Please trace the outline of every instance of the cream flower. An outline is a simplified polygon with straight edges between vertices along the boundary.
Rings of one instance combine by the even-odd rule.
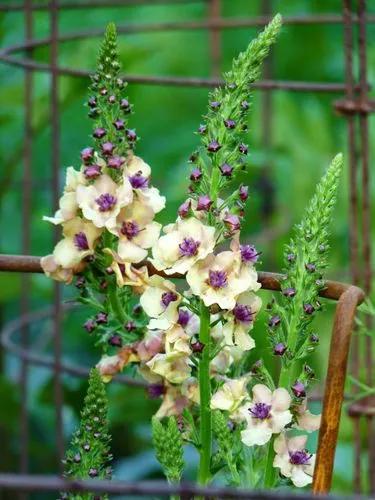
[[[143,339],[137,344],[135,350],[141,362],[146,362],[153,358],[156,354],[160,353],[163,349],[163,340],[164,332],[159,330],[153,331],[148,330],[145,335]]]
[[[148,269],[145,265],[139,268],[135,268],[129,263],[122,260],[116,252],[109,248],[106,248],[102,251],[113,258],[112,262],[109,267],[113,270],[116,276],[117,285],[121,288],[124,286],[131,286],[134,292],[141,295],[145,290],[149,279]]]
[[[296,424],[293,426],[302,431],[311,432],[318,430],[320,427],[321,419],[321,415],[317,415],[313,414],[308,410],[307,405],[307,400],[305,399],[302,403],[294,408],[295,410]]]
[[[104,382],[108,382],[118,373],[124,368],[124,366],[131,362],[138,361],[138,357],[134,353],[131,347],[127,346],[119,351],[116,355],[109,356],[103,355],[101,359],[96,366],[98,368],[99,372],[102,377]]]
[[[224,317],[228,320],[223,327],[223,332],[226,345],[236,345],[245,351],[253,349],[255,347],[255,343],[253,339],[249,334],[249,330],[253,329],[253,324],[255,317],[261,306],[261,299],[252,292],[246,292],[239,295],[236,301],[236,304],[232,311],[228,312]]]
[[[154,187],[149,187],[149,183],[151,172],[151,167],[140,158],[132,154],[130,154],[126,162],[125,172],[134,191],[137,197],[141,203],[151,208],[155,214],[161,211],[165,206],[166,200],[164,196],[161,196],[158,189]]]
[[[57,225],[67,221],[75,217],[77,213],[78,207],[76,196],[76,190],[79,185],[85,185],[86,181],[82,173],[76,170],[72,167],[68,167],[66,171],[66,182],[64,192],[59,201],[59,208],[53,217],[44,216],[43,220],[50,222]]]
[[[155,413],[156,418],[162,419],[162,418],[174,415],[181,415],[185,407],[189,406],[189,401],[181,392],[181,386],[175,386],[167,384],[165,393],[163,396],[163,401],[156,414]]]
[[[191,374],[191,362],[188,355],[186,353],[179,351],[172,351],[163,354],[161,353],[156,355],[148,362],[146,364],[150,369],[153,372],[161,376],[173,384],[180,384],[185,380],[189,378]]]
[[[232,417],[238,417],[238,410],[248,395],[246,387],[250,377],[245,376],[238,379],[228,379],[218,391],[211,397],[211,409],[218,409],[228,411]]]
[[[255,290],[259,289],[260,285],[257,281],[257,274],[254,269],[248,267],[240,273],[240,265],[237,254],[231,251],[225,251],[216,255],[210,254],[203,260],[196,263],[188,272],[186,276],[187,281],[191,288],[193,293],[201,298],[206,306],[218,304],[221,309],[234,309],[237,297],[242,293],[248,290]]]
[[[274,459],[273,466],[280,469],[280,473],[291,480],[296,487],[303,487],[312,483],[312,478],[314,470],[315,460],[315,455],[309,453],[306,449],[307,436],[298,436],[287,439],[284,434],[280,434],[276,439],[274,443],[274,448],[276,455]]]
[[[291,398],[287,390],[283,388],[278,388],[273,392],[266,386],[262,384],[256,384],[252,389],[253,397],[249,405],[240,409],[247,422],[247,428],[241,432],[241,440],[246,446],[262,445],[268,442],[271,438],[272,434],[281,432],[292,419],[292,414],[289,409],[291,401]]]
[[[157,275],[155,275],[149,278],[147,287],[140,298],[140,303],[147,315],[152,318],[148,326],[151,329],[160,329],[165,330],[178,321],[178,306],[181,300],[181,296],[176,290],[175,284]]]
[[[41,258],[41,266],[46,276],[60,282],[65,282],[63,283],[69,284],[72,282],[75,270],[71,268],[64,268],[56,262],[54,255],[50,254]],[[80,266],[82,268],[84,267],[84,263],[81,263]]]
[[[243,351],[241,348],[234,346],[225,346],[213,359],[210,364],[210,375],[214,376],[218,374],[221,375],[227,373],[230,368],[235,362],[240,361],[243,356]]]
[[[110,230],[116,226],[116,219],[119,214],[121,209],[131,203],[133,198],[133,194],[131,186],[125,175],[120,185],[117,185],[108,174],[103,174],[91,184],[86,186],[79,185],[77,188],[77,202],[82,211],[85,218],[92,221],[99,228],[105,227]]]
[[[193,403],[198,404],[200,403],[200,399],[199,386],[197,378],[193,377],[190,377],[184,381],[181,386],[181,394],[187,398],[187,399]]]
[[[198,220],[194,218],[190,218],[185,220],[180,220],[175,224],[165,227],[166,234],[160,238],[152,250],[153,257],[152,262],[156,269],[161,270],[165,270],[166,274],[180,273],[185,274],[195,262],[203,259],[214,250],[215,242],[215,228],[203,224]]]
[[[64,268],[74,268],[86,257],[94,253],[94,246],[96,241],[101,234],[101,230],[96,227],[91,223],[77,217],[65,223],[63,227],[63,233],[64,237],[55,247],[53,253],[56,263]]]
[[[161,227],[161,224],[153,221],[154,213],[150,207],[143,205],[140,201],[136,200],[130,205],[121,210],[117,218],[117,224],[116,229],[112,231],[119,237],[119,240],[117,252],[120,258],[123,262],[138,263],[145,259],[148,253],[147,249],[151,248],[158,239]]]

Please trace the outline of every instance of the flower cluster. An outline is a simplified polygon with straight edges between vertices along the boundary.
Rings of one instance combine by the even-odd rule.
[[[307,364],[295,379],[298,361],[305,357],[319,337],[309,329],[313,314],[320,306],[317,297],[323,285],[322,270],[326,263],[327,229],[333,205],[342,158],[334,160],[286,253],[287,276],[282,285],[282,303],[274,300],[266,307],[269,315],[267,340],[280,367],[280,378],[276,383],[263,362],[259,361],[248,371],[248,353],[256,347],[251,331],[261,307],[257,269],[260,254],[254,246],[241,240],[241,229],[249,193],[248,186],[232,184],[239,170],[245,170],[248,150],[245,140],[246,120],[251,94],[250,85],[259,75],[261,65],[280,29],[281,19],[278,15],[234,62],[223,87],[210,94],[208,112],[198,131],[202,144],[190,157],[191,165],[189,195],[178,210],[175,221],[162,229],[154,217],[165,207],[165,199],[151,183],[151,169],[134,151],[138,136],[126,123],[133,107],[122,93],[127,84],[119,77],[115,27],[108,27],[91,87],[92,94],[88,100],[89,116],[95,121],[93,132],[94,145],[81,150],[81,169],[68,168],[65,187],[56,215],[44,219],[62,227],[63,238],[57,244],[52,254],[41,260],[46,275],[69,284],[75,275],[80,301],[96,311],[84,324],[85,331],[95,335],[103,351],[97,369],[105,382],[132,364],[147,382],[149,397],[162,399],[153,422],[154,441],[158,458],[170,481],[179,481],[183,466],[182,442],[195,444],[200,456],[198,481],[205,485],[217,471],[227,468],[234,484],[242,484],[246,465],[235,451],[239,447],[259,447],[267,458],[264,484],[271,488],[276,482],[275,469],[300,488],[312,482],[314,455],[306,451],[306,436],[297,435],[299,431],[311,432],[319,428],[320,416],[311,414],[307,406],[306,390],[315,376]],[[165,418],[169,419],[166,426],[158,420]]]

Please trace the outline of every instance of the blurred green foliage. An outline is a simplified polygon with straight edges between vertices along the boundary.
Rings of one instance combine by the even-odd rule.
[[[265,149],[262,132],[264,116],[262,92],[256,91],[249,125],[250,167],[242,180],[250,185],[251,194],[244,235],[263,252],[261,269],[280,271],[283,244],[287,241],[292,226],[300,217],[317,181],[336,152],[347,152],[347,136],[345,120],[334,113],[333,102],[341,95],[276,91],[272,95],[272,130],[269,149]],[[198,141],[194,133],[206,108],[207,89],[131,84],[128,94],[136,110],[131,122],[141,137],[137,152],[153,167],[153,182],[167,197],[168,205],[158,220],[164,223],[173,221],[178,206],[184,198],[187,186],[188,158]],[[20,253],[23,224],[21,214],[22,195],[21,191],[24,105],[24,79],[22,70],[1,64],[0,69],[0,159],[0,235],[0,251],[4,253]],[[196,76],[209,77],[209,34],[203,30],[179,31],[120,35],[120,53],[126,74]],[[272,75],[279,80],[342,82],[344,73],[342,26],[334,25],[285,26],[271,57]],[[130,479],[160,477],[160,471],[151,451],[150,420],[158,402],[148,400],[141,389],[125,387],[113,384],[109,389],[115,472],[116,477]],[[41,221],[42,215],[55,212],[51,204],[50,78],[46,73],[33,73],[33,161],[31,253],[43,256],[51,251],[53,230],[50,225]],[[103,29],[107,22],[114,21],[119,25],[130,23],[153,23],[176,20],[201,20],[207,17],[207,5],[198,1],[189,4],[163,5],[63,11],[59,17],[60,33],[67,33],[94,28]],[[43,473],[56,471],[54,435],[53,385],[50,372],[33,366],[29,373],[29,406],[31,430],[30,464],[33,472]],[[59,83],[61,140],[60,177],[63,185],[65,166],[79,166],[79,151],[90,142],[90,123],[83,105],[87,95],[88,79],[61,77]],[[3,445],[0,461],[0,470],[16,470],[21,443],[18,438],[19,393],[17,383],[19,363],[11,356],[1,352],[1,364],[4,375],[0,376],[0,434]],[[348,174],[344,172],[333,227],[330,277],[349,281],[348,260]],[[63,337],[64,359],[91,366],[98,360],[98,353],[81,326],[87,312],[75,309],[64,320]],[[340,433],[334,484],[335,491],[350,491],[352,478],[352,426],[344,415]],[[99,39],[83,39],[61,44],[59,48],[59,64],[76,68],[94,68]],[[67,443],[76,424],[87,383],[66,375],[64,379],[64,430]],[[340,2],[332,0],[273,0],[271,9],[284,15],[304,15],[326,12],[340,14]],[[0,315],[2,324],[18,316],[21,285],[20,276],[1,274],[0,279]],[[253,28],[225,29],[222,36],[223,55],[222,70],[227,70],[232,57],[245,47],[257,30]],[[322,340],[318,354],[312,363],[320,379],[325,373],[333,305],[328,303],[316,326]],[[24,21],[21,13],[0,14],[0,37],[2,46],[21,43],[24,37]],[[228,17],[260,15],[262,11],[261,0],[223,0],[222,5],[223,14]],[[44,307],[52,301],[52,283],[43,276],[33,276],[30,297],[32,309]],[[51,351],[51,321],[31,325],[30,337],[37,351]],[[39,38],[49,35],[49,16],[41,11],[34,14],[34,34]],[[369,81],[374,82],[375,45],[370,44],[368,52]],[[46,46],[34,50],[33,58],[41,62],[48,62],[49,51]],[[265,317],[260,316],[255,331],[256,340],[261,348]],[[187,461],[194,470],[195,456],[188,449]],[[373,156],[374,130],[370,129],[371,159]],[[372,24],[368,29],[370,42],[375,34]],[[69,297],[73,292],[67,289],[63,292]],[[38,495],[38,499],[54,497]],[[264,293],[265,304],[269,294]]]

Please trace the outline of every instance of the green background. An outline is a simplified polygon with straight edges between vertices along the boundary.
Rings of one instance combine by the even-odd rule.
[[[250,167],[243,181],[249,184],[251,193],[242,238],[256,244],[262,254],[261,270],[281,271],[282,249],[330,159],[339,151],[347,152],[347,129],[345,120],[334,111],[333,102],[343,95],[276,91],[272,95],[272,130],[269,150],[265,149],[262,137],[263,112],[261,91],[254,92],[253,107],[249,122]],[[177,208],[186,195],[188,171],[187,160],[199,140],[193,133],[198,127],[207,102],[207,89],[130,84],[127,91],[135,110],[130,122],[141,138],[136,151],[152,166],[154,183],[168,199],[167,207],[158,217],[165,224],[174,220]],[[24,108],[24,80],[22,70],[0,64],[0,211],[0,252],[21,253],[22,221],[21,211],[22,151]],[[210,77],[210,62],[209,36],[206,30],[176,31],[121,35],[118,42],[125,74],[193,76]],[[278,45],[272,50],[272,73],[275,79],[323,82],[340,82],[344,81],[343,29],[339,24],[306,26],[284,26]],[[161,476],[151,449],[149,420],[158,405],[146,399],[142,390],[113,385],[109,391],[116,478],[135,480]],[[31,253],[39,256],[52,251],[52,227],[41,220],[43,215],[52,215],[50,125],[50,77],[44,73],[34,73],[32,214]],[[59,22],[60,33],[66,33],[103,27],[111,20],[118,24],[192,20],[204,20],[207,16],[207,7],[204,1],[187,4],[61,11]],[[51,374],[45,369],[34,367],[29,372],[29,408],[31,431],[30,466],[33,473],[55,472],[53,384]],[[87,94],[88,79],[61,77],[59,83],[61,141],[60,174],[62,187],[66,165],[79,166],[79,151],[90,143],[90,123],[84,105]],[[0,385],[0,432],[2,443],[0,466],[1,471],[16,471],[20,447],[18,419],[19,414],[18,361],[2,351]],[[349,281],[348,250],[348,175],[345,167],[332,229],[332,247],[329,277]],[[71,312],[64,320],[63,337],[64,360],[90,366],[97,361],[99,354],[81,325],[87,315],[86,310]],[[351,491],[353,462],[352,427],[344,412],[337,455],[334,483],[334,491]],[[94,68],[98,44],[98,38],[62,43],[59,49],[60,65],[88,69]],[[64,375],[64,430],[67,441],[76,424],[86,382]],[[272,11],[287,15],[306,15],[316,13],[341,13],[339,1],[281,0],[272,2]],[[3,324],[19,315],[20,276],[1,274],[0,279],[0,320]],[[259,29],[253,28],[224,29],[222,37],[222,70],[229,68],[231,59],[245,47]],[[313,363],[319,379],[324,377],[333,309],[332,303],[328,305],[316,324],[316,329],[323,340]],[[19,13],[2,13],[0,17],[1,46],[20,43],[24,36],[23,16]],[[262,2],[254,0],[224,0],[221,5],[225,17],[250,17],[262,14]],[[33,275],[30,299],[32,310],[50,305],[53,283],[43,276]],[[43,321],[31,325],[31,336],[35,350],[51,352],[51,322]],[[35,37],[49,36],[49,16],[44,11],[34,14]],[[371,24],[368,28],[368,53],[369,81],[373,83],[375,62],[374,28]],[[264,318],[260,317],[255,332],[258,344],[267,354],[264,339]],[[34,58],[41,62],[48,62],[49,50],[44,47],[34,51]],[[189,476],[194,469],[195,455],[188,450]],[[370,128],[371,159],[374,131]],[[362,469],[368,470],[365,456]],[[64,290],[67,298],[73,291]]]

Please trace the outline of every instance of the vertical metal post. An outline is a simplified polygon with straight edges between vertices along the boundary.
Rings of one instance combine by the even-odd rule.
[[[358,0],[358,20],[359,24],[358,35],[359,61],[359,97],[362,110],[359,117],[361,143],[362,177],[362,233],[363,255],[364,268],[363,269],[363,287],[368,297],[371,293],[372,281],[371,242],[371,218],[370,195],[369,147],[368,98],[367,71],[367,54],[366,31],[366,0]],[[373,416],[367,415],[367,430],[369,465],[369,475],[370,493],[375,493],[375,438],[373,434]],[[365,340],[365,353],[364,357],[366,366],[366,376],[368,385],[372,385],[373,381],[373,371],[372,338],[368,335]],[[366,326],[370,330],[372,326],[369,315],[366,319]]]
[[[51,140],[52,192],[52,200],[54,210],[58,205],[60,192],[59,181],[60,144],[59,135],[59,113],[58,90],[58,74],[57,70],[58,62],[58,4],[57,0],[51,0],[49,4],[51,40],[51,51],[50,55],[51,73]],[[61,322],[62,318],[61,299],[61,287],[58,283],[54,283],[54,307],[53,330],[54,354],[54,394],[56,417],[56,449],[59,469],[62,470],[62,459],[64,451],[63,426],[62,415],[63,397],[61,379],[61,357],[62,353],[61,338]],[[56,241],[58,236],[57,231],[55,231],[54,240]]]
[[[221,68],[221,29],[212,27],[210,30],[210,49],[211,71],[211,76],[216,77],[220,76]],[[209,21],[216,21],[220,20],[221,13],[221,9],[220,0],[209,0]]]

